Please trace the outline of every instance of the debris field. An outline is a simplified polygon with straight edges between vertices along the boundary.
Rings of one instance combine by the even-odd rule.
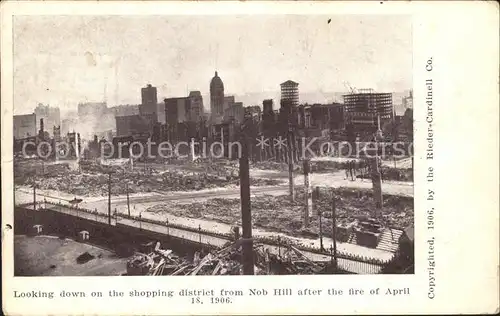
[[[303,216],[305,205],[304,193],[297,189],[295,201],[291,202],[288,195],[273,196],[265,195],[253,197],[251,201],[253,226],[294,236],[309,237],[317,236],[319,232],[319,221],[318,210],[322,215],[322,231],[325,236],[332,236],[332,189],[322,189],[317,204],[316,213],[310,207],[310,214],[311,218],[308,230],[302,230]],[[158,214],[167,213],[178,216],[215,221],[233,225],[241,220],[240,199],[216,198],[201,202],[195,202],[190,204],[178,203],[174,205],[167,203],[162,203],[148,208],[146,211]],[[375,206],[370,190],[346,188],[336,188],[335,193],[337,226],[346,226],[358,220],[370,217]],[[385,195],[382,212],[382,219],[386,225],[397,228],[404,228],[413,222],[414,213],[413,204],[413,199],[409,197],[392,195]]]
[[[221,249],[208,252],[204,250],[195,252],[192,259],[181,258],[175,254],[170,250],[164,250],[160,248],[160,243],[157,241],[155,249],[147,253],[143,253],[139,252],[129,259],[127,266],[127,275],[239,275],[243,274],[241,259],[242,251],[241,246],[242,240],[240,239],[232,243]],[[328,265],[313,262],[303,255],[301,251],[290,245],[283,247],[282,253],[278,254],[271,253],[266,249],[264,249],[263,244],[257,243],[253,246],[254,258],[254,271],[256,275],[289,274],[317,274],[326,271]]]

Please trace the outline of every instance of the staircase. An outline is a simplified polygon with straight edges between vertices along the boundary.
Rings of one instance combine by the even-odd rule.
[[[396,252],[399,246],[399,239],[401,236],[403,232],[399,230],[392,229],[392,236],[391,234],[391,230],[389,229],[385,229],[382,233],[378,244],[376,248],[380,250],[392,252]]]
[[[403,232],[400,230],[392,229],[392,236],[390,229],[385,229],[381,234],[379,241],[375,249],[378,249],[384,251],[392,252],[396,252],[399,246],[399,239]],[[349,237],[347,242],[353,244],[357,244],[356,232],[352,232]]]

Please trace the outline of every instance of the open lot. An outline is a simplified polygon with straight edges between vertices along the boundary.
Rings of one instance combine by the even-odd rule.
[[[42,236],[30,237],[23,235],[16,235],[14,239],[14,244],[15,276],[101,276],[120,275],[126,272],[126,265],[127,259],[118,257],[110,251],[88,244],[78,242],[68,239],[61,239],[57,237],[49,236]]]

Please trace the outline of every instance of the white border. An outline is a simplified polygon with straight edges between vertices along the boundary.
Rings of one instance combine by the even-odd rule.
[[[13,278],[12,231],[2,228],[3,289],[4,313],[28,315],[57,314],[107,314],[120,315],[147,314],[151,315],[180,314],[348,314],[493,313],[498,306],[498,105],[498,5],[493,2],[389,2],[279,2],[119,2],[2,2],[2,95],[2,217],[4,225],[12,221],[12,72],[12,14],[98,15],[232,14],[412,14],[414,23],[414,68],[415,148],[419,155],[415,158],[416,182],[415,190],[416,240],[416,274],[403,276],[340,276],[196,277],[158,278],[135,277],[56,277]],[[37,288],[46,290],[113,289],[199,288],[203,287],[219,289],[277,287],[306,288],[342,288],[411,287],[411,295],[398,297],[377,297],[368,295],[360,297],[292,297],[277,299],[273,296],[234,298],[232,305],[191,305],[187,299],[152,299],[21,300],[12,298],[12,290]],[[424,180],[426,164],[420,150],[425,146],[423,83],[426,75],[423,63],[431,56],[435,59],[434,73],[436,134],[436,183],[438,210],[436,217],[437,296],[433,301],[427,298],[425,218],[421,213],[426,209]]]

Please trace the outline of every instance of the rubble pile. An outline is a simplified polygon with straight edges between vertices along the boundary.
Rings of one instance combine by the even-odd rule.
[[[192,260],[185,259],[181,259],[173,254],[171,250],[163,250],[159,248],[159,241],[155,250],[147,254],[138,253],[130,259],[127,265],[127,274],[132,275],[240,275],[244,272],[241,261],[242,254],[241,239],[221,249],[212,251],[207,253],[204,250],[195,252]],[[262,243],[256,243],[253,248],[254,254],[254,272],[258,275],[285,274],[317,274],[324,270],[325,266],[315,263],[310,260],[299,250],[292,246],[283,247],[283,254],[273,254]]]
[[[70,168],[68,163],[61,162],[59,163],[44,163],[40,160],[32,160],[28,161],[23,161],[15,162],[14,167],[14,180],[16,184],[21,184],[30,181],[34,177],[38,177],[47,176],[49,177],[54,176],[68,172]]]
[[[385,181],[399,181],[412,182],[413,180],[413,169],[411,168],[396,168],[384,166],[380,169],[382,180]],[[371,179],[371,174],[367,173],[368,174],[358,175],[357,174],[357,178],[370,179]]]
[[[67,168],[59,170],[55,172],[47,173],[43,176],[43,181],[39,181],[39,189],[54,190],[82,196],[104,196],[108,194],[108,178],[107,171],[112,171],[112,195],[121,195],[127,193],[127,183],[129,193],[149,192],[160,191],[188,191],[230,186],[239,186],[239,179],[238,175],[231,175],[219,176],[203,172],[191,172],[176,170],[172,170],[161,172],[151,169],[146,172],[140,169],[132,171],[126,170],[119,166],[102,167],[94,165],[90,165],[83,168],[82,172],[68,170]],[[279,180],[251,178],[250,182],[252,186],[275,185],[282,183]],[[33,176],[21,176],[16,179],[16,184],[24,184],[29,185]],[[37,178],[41,179],[42,175]]]
[[[127,261],[127,275],[163,275],[168,274],[179,267],[183,261],[170,250],[160,249],[160,244],[158,241],[155,248],[147,254],[138,252],[131,258]]]
[[[287,195],[276,196],[268,195],[259,196],[252,198],[252,218],[254,227],[261,227],[271,231],[282,232],[290,235],[311,238],[313,234],[319,234],[319,216],[311,210],[311,219],[309,229],[305,231],[301,231],[303,211],[305,204],[303,191],[297,190],[295,202],[291,202]],[[167,212],[176,216],[205,219],[232,225],[240,220],[240,199],[216,198],[205,201],[188,204],[181,203],[173,205],[160,204],[152,207],[146,211],[157,213]],[[337,226],[347,227],[359,219],[372,216],[375,205],[370,190],[366,190],[346,188],[336,188],[335,192],[336,200],[336,218]],[[414,221],[413,198],[401,196],[385,195],[382,216],[384,223],[394,228],[404,228]],[[331,193],[323,190],[317,203],[318,209],[322,215],[322,231],[327,236],[332,234],[332,224]],[[337,238],[343,239],[338,233]]]

